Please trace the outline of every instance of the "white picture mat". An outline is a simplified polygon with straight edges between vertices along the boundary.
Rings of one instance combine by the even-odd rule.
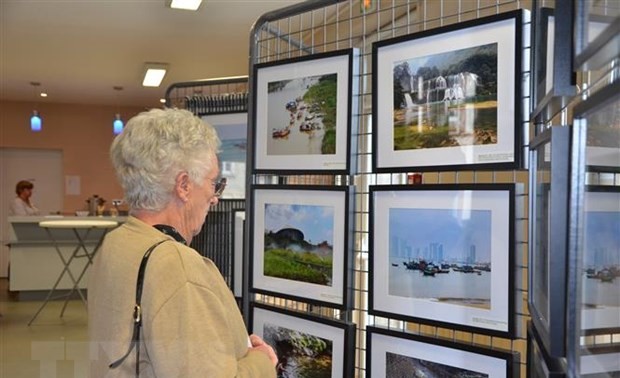
[[[374,217],[373,298],[375,310],[388,312],[426,319],[507,332],[509,328],[508,302],[509,298],[509,244],[510,222],[509,215],[509,191],[430,191],[416,190],[414,191],[379,191],[374,193]],[[389,270],[391,265],[389,259],[389,212],[391,208],[408,209],[440,209],[455,210],[459,209],[490,210],[492,230],[491,235],[491,305],[489,310],[433,301],[427,299],[402,297],[389,294]]]
[[[546,61],[545,84],[545,88],[546,94],[553,88],[554,64],[554,56],[555,24],[555,18],[553,15],[549,15],[547,23],[547,31],[546,54]]]
[[[607,353],[584,355],[580,356],[580,374],[584,375],[587,374],[595,374],[616,372],[620,372],[620,353],[615,353]]]
[[[302,318],[291,316],[277,312],[265,310],[265,309],[254,307],[253,316],[253,333],[263,338],[263,333],[265,324],[273,325],[301,332],[332,341],[332,377],[341,377],[344,371],[345,349],[345,333],[344,329],[317,322],[310,321]]]
[[[258,189],[254,191],[253,258],[252,264],[253,274],[253,288],[276,292],[338,304],[343,302],[344,283],[345,245],[345,215],[346,193],[342,191],[289,190],[264,190]],[[328,286],[268,276],[264,276],[264,233],[265,204],[305,205],[310,206],[329,206],[334,208],[333,252],[332,259],[333,263],[332,270],[332,285]]]
[[[398,338],[376,333],[371,333],[371,355],[366,357],[372,359],[370,376],[374,378],[381,378],[386,377],[386,353],[388,352],[441,364],[483,373],[488,374],[489,378],[495,378],[506,377],[506,361],[502,359],[466,351],[402,338]]]
[[[200,118],[215,127],[222,142],[227,139],[227,135],[222,135],[226,132],[225,126],[236,127],[235,130],[241,125],[245,126],[245,135],[235,135],[235,137],[241,137],[246,143],[246,157],[242,163],[236,162],[231,163],[232,171],[229,172],[221,171],[219,176],[227,178],[227,185],[221,197],[225,199],[234,198],[245,198],[247,155],[247,135],[248,113],[232,113],[228,114],[206,115]]]
[[[235,297],[242,297],[243,275],[243,258],[244,236],[244,230],[245,212],[239,211],[235,212],[234,227],[234,249],[233,253],[234,257],[233,276],[233,292]]]
[[[620,166],[620,148],[609,147],[591,146],[586,146],[586,166],[595,166],[618,167]],[[580,119],[576,119],[574,124],[578,124],[582,127],[588,127],[588,117]],[[616,101],[611,106],[616,108],[620,107],[620,102]]]
[[[348,110],[350,73],[349,68],[349,54],[308,61],[304,61],[283,65],[260,68],[257,73],[256,100],[255,165],[256,169],[305,170],[321,169],[330,170],[340,170],[345,169],[348,155],[347,147],[348,129]],[[268,123],[268,83],[278,81],[289,80],[315,76],[337,74],[337,102],[336,125],[336,153],[328,155],[267,155],[267,138],[271,137],[272,128]]]
[[[586,308],[582,307],[581,318],[581,326],[583,330],[606,328],[620,328],[620,307],[609,306],[605,307],[602,306],[598,308]],[[603,212],[615,212],[620,214],[620,194],[616,192],[585,192],[585,203],[584,210],[586,213],[590,211]],[[613,281],[610,285],[616,284]]]
[[[378,124],[382,129],[377,134],[377,167],[450,165],[501,162],[514,162],[515,110],[515,69],[520,62],[515,62],[515,51],[516,19],[509,19],[492,23],[404,42],[379,48],[377,59],[378,69],[373,74],[377,75],[377,111]],[[393,104],[393,66],[395,62],[489,44],[498,42],[497,53],[498,64],[497,81],[497,113],[498,143],[491,145],[473,145],[412,150],[394,151]]]

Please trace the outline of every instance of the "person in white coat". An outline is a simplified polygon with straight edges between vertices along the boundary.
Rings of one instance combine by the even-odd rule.
[[[34,186],[32,182],[24,180],[20,180],[16,185],[16,192],[17,196],[11,204],[9,211],[9,215],[14,216],[23,216],[38,215],[40,214],[39,210],[35,207],[30,199],[31,198]]]

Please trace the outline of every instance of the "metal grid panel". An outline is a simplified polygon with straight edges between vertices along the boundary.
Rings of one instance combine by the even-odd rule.
[[[215,114],[238,113],[247,112],[248,92],[248,76],[218,79],[212,79],[172,84],[166,91],[166,106],[186,109],[198,116]],[[212,207],[199,234],[192,239],[191,246],[202,255],[211,259],[219,269],[228,285],[232,288],[233,272],[232,260],[233,256],[233,244],[234,214],[236,210],[245,210],[245,199],[220,199],[217,205]]]
[[[369,184],[405,184],[410,176],[406,173],[390,174],[373,174],[371,163],[371,119],[372,105],[371,64],[372,42],[522,8],[529,8],[529,2],[510,0],[379,0],[375,10],[362,13],[360,0],[342,2],[326,1],[307,2],[304,10],[287,8],[274,19],[264,20],[252,37],[254,43],[251,63],[263,63],[352,47],[359,49],[359,76],[352,78],[358,81],[360,93],[354,94],[359,100],[360,107],[352,111],[358,125],[351,138],[357,138],[357,170],[354,176],[345,181],[336,177],[335,182],[349,181],[355,188],[354,283],[354,308],[351,314],[343,314],[331,309],[310,308],[307,304],[263,296],[256,296],[255,300],[305,311],[315,312],[351,320],[357,324],[355,376],[365,377],[365,329],[367,325],[377,324],[400,330],[419,332],[469,343],[497,347],[521,353],[520,366],[521,377],[525,377],[526,344],[525,325],[529,315],[527,311],[527,186],[528,176],[526,171],[505,171],[425,172],[422,183],[519,183],[523,188],[517,198],[517,261],[515,305],[518,337],[514,340],[378,317],[368,316],[368,252]],[[255,183],[292,183],[299,180],[305,183],[331,179],[324,176],[288,177],[256,176]],[[529,69],[524,69],[523,80],[525,84],[523,91],[524,113],[522,127],[524,138],[529,134]],[[529,56],[529,39],[525,38],[523,56]],[[315,3],[314,9],[310,9],[309,3]]]
[[[232,289],[233,271],[233,263],[232,259],[234,254],[233,247],[233,235],[235,211],[245,210],[245,200],[241,199],[220,199],[217,205],[211,208],[199,234],[193,238],[190,246],[202,255],[212,260],[218,268],[230,288]]]
[[[165,98],[167,107],[171,107],[190,110],[197,115],[247,112],[248,90],[248,76],[235,77],[216,79],[211,79],[187,82],[176,83],[171,85],[166,91]]]

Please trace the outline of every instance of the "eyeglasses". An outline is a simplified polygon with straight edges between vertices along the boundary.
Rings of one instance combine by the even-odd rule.
[[[214,196],[218,198],[222,195],[226,187],[227,182],[227,178],[222,178],[215,182],[214,183]]]

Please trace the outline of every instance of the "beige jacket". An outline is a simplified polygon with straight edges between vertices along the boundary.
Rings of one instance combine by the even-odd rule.
[[[266,354],[256,351],[248,352],[248,335],[233,295],[213,262],[200,256],[196,251],[175,241],[167,241],[153,251],[147,266],[142,297],[143,325],[141,335],[140,376],[165,378],[184,377],[276,377],[275,370]],[[107,365],[123,356],[129,348],[133,329],[132,315],[135,299],[136,282],[139,264],[146,250],[157,241],[171,238],[132,216],[126,223],[108,234],[89,271],[88,296],[88,324],[91,349],[90,377],[135,377],[135,351],[116,369],[109,369]]]

